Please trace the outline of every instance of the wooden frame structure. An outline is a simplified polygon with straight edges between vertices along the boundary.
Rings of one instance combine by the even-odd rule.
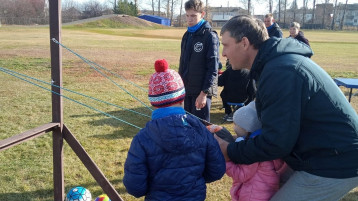
[[[52,86],[52,91],[58,94],[52,93],[52,122],[27,131],[23,133],[13,136],[4,140],[0,140],[0,151],[4,150],[21,143],[30,140],[46,133],[52,131],[53,135],[53,168],[54,200],[60,201],[65,199],[64,184],[63,159],[63,142],[64,138],[66,141],[82,162],[97,182],[112,201],[124,201],[121,197],[84,149],[79,142],[71,132],[64,124],[63,119],[63,113],[62,86],[62,51],[60,46],[51,40],[53,38],[60,42],[61,42],[61,0],[49,0],[50,22],[50,35],[51,65],[51,73],[52,83],[58,87]]]

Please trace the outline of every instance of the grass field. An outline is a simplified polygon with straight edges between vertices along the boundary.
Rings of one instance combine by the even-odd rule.
[[[173,69],[178,69],[180,50],[180,40],[185,29],[115,29],[77,28],[73,26],[62,29],[62,43],[84,57],[108,69],[146,89],[149,77],[154,71],[153,64],[155,60],[165,58]],[[122,183],[124,162],[132,137],[140,130],[69,100],[76,100],[143,128],[150,118],[133,113],[65,91],[64,94],[70,99],[64,99],[64,122],[76,137],[114,186],[124,200],[137,200],[127,193]],[[38,201],[53,200],[52,157],[52,134],[45,135],[0,152],[0,200],[15,201]],[[0,140],[7,138],[51,121],[51,93],[0,71]],[[48,28],[9,26],[1,26],[0,31],[0,66],[50,83],[50,41]],[[63,86],[68,89],[124,107],[132,109],[142,114],[150,115],[151,111],[145,105],[149,105],[146,92],[117,77],[111,76],[111,79],[130,93],[125,92],[111,81],[102,76],[87,64],[63,48]],[[315,53],[312,59],[323,67],[333,77],[358,77],[358,32],[304,31]],[[75,186],[83,186],[89,189],[94,197],[104,193],[76,156],[65,142],[64,152],[65,192]],[[212,201],[230,200],[229,191],[232,181],[225,175],[222,180],[208,184],[207,200]],[[225,126],[232,131],[232,124],[220,122],[224,112],[221,108],[221,98],[213,98],[212,115],[212,122]],[[344,201],[358,200],[358,187],[345,197]],[[358,111],[358,97],[353,97],[351,103],[354,109]],[[142,104],[131,96],[136,97],[146,104]],[[342,88],[345,94],[349,93],[347,89]],[[288,35],[288,31],[284,30],[284,35]]]

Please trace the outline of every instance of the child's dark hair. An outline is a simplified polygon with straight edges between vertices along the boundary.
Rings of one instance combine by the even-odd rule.
[[[190,0],[186,2],[185,5],[185,9],[186,11],[192,9],[195,11],[200,12],[200,13],[203,12],[203,4],[201,0]]]

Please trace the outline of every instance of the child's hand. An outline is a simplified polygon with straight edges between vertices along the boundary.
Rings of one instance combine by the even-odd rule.
[[[212,133],[224,140],[230,143],[235,141],[235,140],[230,132],[224,127],[217,125],[213,124],[208,126],[207,125],[207,129]]]
[[[212,133],[215,133],[221,130],[223,127],[222,127],[218,125],[213,124],[211,125],[206,126],[208,130]]]
[[[223,140],[215,134],[214,135],[215,139],[217,140],[221,150],[225,159],[225,161],[230,161],[230,160],[227,153],[227,147],[229,143],[224,140]]]

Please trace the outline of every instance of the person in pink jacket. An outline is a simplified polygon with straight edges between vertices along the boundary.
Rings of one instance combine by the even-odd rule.
[[[226,174],[234,180],[230,191],[232,201],[267,201],[279,190],[280,184],[280,177],[286,169],[287,165],[281,160],[277,159],[278,160],[259,162],[248,165],[240,164],[236,164],[230,161],[226,162]],[[244,140],[249,138],[253,138],[261,133],[261,124],[257,116],[254,100],[246,106],[240,108],[235,112],[233,117],[234,125],[234,130],[237,136],[236,142]]]

